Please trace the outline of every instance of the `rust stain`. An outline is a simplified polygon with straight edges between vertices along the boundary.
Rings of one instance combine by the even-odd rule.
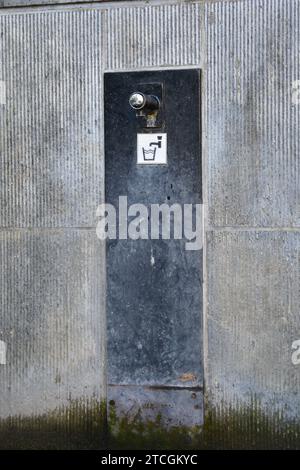
[[[189,373],[185,373],[180,376],[179,379],[180,380],[183,382],[191,381],[195,381],[197,378],[197,377],[194,373],[188,372]]]

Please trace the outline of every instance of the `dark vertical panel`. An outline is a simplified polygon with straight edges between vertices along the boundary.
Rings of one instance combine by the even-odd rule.
[[[185,240],[110,240],[107,245],[107,310],[108,332],[108,375],[110,384],[188,387],[202,387],[202,343],[201,339],[202,289],[202,251],[186,251]],[[118,207],[118,196],[127,196],[128,204],[143,203],[150,209],[150,204],[201,203],[200,112],[200,76],[198,70],[105,74],[105,172],[106,202]],[[129,94],[147,83],[161,83],[163,87],[163,97],[164,123],[161,130],[168,134],[168,165],[136,165],[136,145],[137,131],[141,132],[134,113],[128,105]]]

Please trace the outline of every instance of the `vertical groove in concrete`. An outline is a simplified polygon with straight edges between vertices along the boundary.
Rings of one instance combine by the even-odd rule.
[[[208,187],[208,211],[211,230],[207,235],[207,338],[208,351],[207,358],[206,390],[208,402],[208,440],[221,447],[299,447],[299,403],[296,392],[299,388],[299,371],[291,361],[293,341],[299,337],[299,311],[300,307],[299,274],[299,232],[286,231],[260,232],[260,228],[300,227],[299,152],[300,141],[298,132],[300,105],[295,105],[292,92],[293,81],[299,80],[299,61],[300,3],[295,0],[254,0],[242,2],[208,2],[205,7],[207,58],[205,111],[207,123]],[[226,435],[221,429],[226,425],[232,431]]]
[[[297,391],[300,387],[298,368],[292,362],[292,342],[299,338],[300,270],[300,232],[258,232],[208,232],[208,280],[209,284],[208,309],[209,361],[206,393],[213,415],[213,429],[217,428],[217,423],[228,422],[235,440],[234,445],[252,446],[251,440],[274,447],[293,446],[299,447],[299,421],[300,409]],[[246,434],[244,445],[239,438],[241,430]],[[223,434],[223,444],[228,438]]]
[[[72,11],[35,9],[34,13],[0,13],[0,79],[6,83],[6,104],[0,104],[0,227],[12,229],[9,233],[1,232],[1,297],[4,327],[0,326],[1,337],[9,346],[16,329],[23,342],[14,348],[14,358],[8,347],[8,360],[17,367],[0,366],[1,383],[9,384],[0,398],[3,417],[9,417],[11,430],[24,426],[23,408],[39,430],[44,428],[43,416],[37,417],[38,406],[63,409],[61,426],[70,430],[92,406],[93,392],[77,390],[78,374],[72,375],[68,360],[85,348],[85,338],[91,334],[87,320],[91,321],[92,334],[98,337],[99,355],[87,361],[96,400],[103,396],[103,310],[104,294],[103,263],[97,269],[94,265],[98,250],[90,254],[94,231],[84,235],[74,231],[75,242],[67,228],[93,226],[95,208],[103,194],[103,141],[101,72],[105,69],[115,70],[176,66],[204,66],[200,25],[203,5],[183,2],[172,5],[112,5],[103,12],[102,29],[99,10],[88,8]],[[236,446],[238,435],[253,437],[259,427],[266,429],[270,441],[284,423],[299,419],[300,412],[296,392],[299,388],[298,369],[291,364],[291,344],[299,335],[299,232],[259,232],[260,228],[299,227],[299,106],[293,100],[293,82],[299,80],[300,4],[298,0],[248,0],[231,2],[206,2],[205,7],[205,27],[207,46],[204,111],[207,117],[207,143],[209,224],[220,229],[208,234],[207,270],[208,274],[208,372],[207,389],[213,417],[212,442],[227,445],[222,429],[237,428],[236,436],[229,436],[229,445]],[[25,234],[13,229],[18,228],[61,228],[59,233]],[[64,384],[54,383],[56,364],[66,364]],[[63,336],[69,324],[80,347],[75,352],[73,341]],[[297,441],[297,432],[288,424],[286,435],[291,443]],[[75,400],[73,416],[66,400],[70,391]],[[243,233],[230,232],[230,226],[244,229]],[[51,327],[43,327],[45,319],[54,321]],[[57,357],[45,354],[46,344]],[[83,421],[83,427],[92,426],[93,419]],[[90,282],[96,282],[92,292],[86,287]],[[39,384],[34,389],[38,399],[32,394],[31,384]],[[31,344],[31,330],[35,338],[34,350]],[[258,232],[246,231],[247,227],[257,228]]]
[[[0,105],[0,118],[2,125],[0,135],[0,241],[1,251],[0,300],[1,306],[0,339],[7,344],[7,365],[0,365],[1,448],[43,447],[52,448],[100,447],[103,421],[101,402],[105,397],[105,308],[104,247],[97,239],[94,227],[96,207],[103,199],[103,184],[102,62],[103,40],[101,18],[102,12],[98,10],[72,11],[36,11],[35,12],[7,13],[0,14],[1,39],[0,44],[0,80],[6,84],[6,103]]]
[[[0,232],[0,251],[2,270],[0,275],[1,305],[1,338],[7,345],[7,364],[0,366],[1,389],[0,402],[1,415],[0,430],[5,432],[1,439],[1,449],[10,443],[4,439],[12,432],[21,432],[18,438],[23,440],[22,430],[32,436],[33,444],[40,438],[36,432],[40,422],[44,434],[42,446],[74,446],[77,433],[84,447],[97,439],[100,446],[100,434],[102,425],[101,402],[105,395],[105,383],[103,379],[103,370],[105,359],[102,354],[103,329],[99,312],[103,311],[104,301],[100,286],[104,284],[103,269],[101,257],[102,245],[95,238],[93,232],[83,231],[54,232],[50,233],[10,232]],[[58,435],[50,437],[47,445],[47,433],[56,430]],[[60,444],[56,442],[56,437],[65,441]],[[12,441],[18,447],[23,443]]]
[[[66,227],[94,226],[95,220],[95,208],[103,196],[101,188],[102,155],[101,138],[101,12],[93,10],[67,12],[61,11],[26,13],[19,15],[8,14],[0,16],[2,36],[1,78],[6,84],[6,106],[1,105],[0,113],[5,115],[5,125],[1,132],[0,142],[1,164],[1,186],[0,219],[1,227]]]
[[[125,6],[108,9],[104,17],[107,27],[107,40],[108,54],[106,68],[110,70],[129,69],[139,69],[144,67],[180,65],[199,65],[201,61],[200,36],[200,5],[180,3],[172,5],[153,5],[136,7]]]
[[[243,2],[219,2],[206,4],[206,22],[208,58],[206,110],[208,118],[208,145],[210,154],[209,189],[210,225],[300,227],[299,195],[299,148],[300,142],[298,129],[300,106],[293,103],[292,83],[299,76],[299,37],[300,5],[297,0],[255,0]]]

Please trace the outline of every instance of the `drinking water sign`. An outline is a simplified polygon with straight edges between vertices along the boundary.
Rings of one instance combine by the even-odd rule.
[[[149,134],[141,133],[137,133],[137,164],[155,164],[167,164],[167,133],[162,133],[159,134],[155,133],[147,133]]]

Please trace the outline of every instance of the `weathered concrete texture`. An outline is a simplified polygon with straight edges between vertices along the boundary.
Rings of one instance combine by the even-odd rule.
[[[293,80],[299,80],[300,4],[299,0],[253,0],[241,2],[219,2],[207,4],[205,13],[207,52],[205,115],[207,122],[208,180],[209,223],[214,226],[300,227],[300,199],[299,194],[300,178],[299,163],[300,141],[297,137],[299,129],[300,106],[295,104],[295,94],[293,90]]]
[[[192,3],[184,3],[161,5],[157,4],[152,5],[130,6],[129,2],[126,6],[107,9],[103,18],[107,33],[107,53],[105,67],[109,70],[115,71],[122,69],[142,69],[148,67],[159,67],[175,65],[201,65],[200,32],[200,19],[201,5]]]
[[[2,0],[2,3],[0,3],[0,7],[24,7],[28,6],[45,5],[68,4],[88,3],[99,3],[107,1],[108,0],[53,0]],[[122,1],[120,0],[110,0],[110,2],[118,1]]]
[[[24,418],[31,418],[33,424],[47,414],[59,409],[64,409],[66,422],[61,423],[68,430],[67,411],[68,407],[74,409],[74,402],[82,409],[89,408],[89,403],[100,403],[104,395],[105,388],[103,334],[105,329],[99,313],[103,312],[104,294],[101,287],[104,283],[103,268],[101,257],[102,248],[93,231],[89,231],[54,231],[50,232],[22,231],[0,232],[0,244],[1,274],[0,278],[1,298],[1,339],[7,344],[7,364],[0,366],[0,381],[1,385],[0,402],[1,416],[0,429],[5,428],[10,419],[21,423]],[[74,419],[78,426],[83,426],[89,414],[79,413]]]
[[[109,386],[108,396],[110,400],[108,404],[110,411],[114,413],[118,420],[127,419],[129,424],[135,426],[139,423],[143,424],[152,421],[159,422],[162,427],[168,429],[175,427],[196,427],[202,424],[203,410],[203,395],[202,390],[190,388],[178,387],[173,389],[168,387],[161,388],[142,386]]]
[[[299,226],[300,217],[299,204],[299,140],[298,135],[300,107],[296,105],[293,93],[293,82],[299,76],[299,29],[300,5],[298,1],[273,0],[255,1],[207,4],[205,12],[207,52],[206,94],[205,105],[206,128],[208,221],[209,227],[206,266],[207,277],[206,358],[206,419],[212,427],[210,442],[223,447],[264,447],[300,447],[299,430],[300,411],[299,400],[299,366],[292,364],[292,342],[300,337],[299,246],[300,232],[292,229]],[[241,433],[248,436],[244,443],[238,438]],[[222,432],[222,422],[231,432]]]
[[[58,11],[0,15],[1,40],[0,57],[0,79],[6,83],[6,105],[0,105],[1,124],[0,145],[0,227],[70,227],[95,226],[95,209],[103,196],[101,181],[103,161],[102,155],[101,100],[101,30],[101,11]]]
[[[299,390],[300,384],[299,366],[292,365],[292,342],[300,336],[299,320],[300,298],[299,284],[300,262],[300,232],[224,232],[208,232],[208,252],[207,261],[209,290],[208,295],[208,357],[206,381],[207,385],[206,394],[215,406],[223,405],[225,410],[231,407],[247,408],[253,396],[261,407],[261,411],[271,415],[279,412],[282,420],[292,420],[300,416]]]
[[[299,36],[300,2],[296,0],[245,0],[201,3],[184,2],[173,5],[115,4],[90,7],[62,7],[28,10],[1,10],[0,80],[6,82],[6,105],[0,104],[1,196],[0,205],[1,227],[62,227],[61,231],[30,232],[8,231],[1,234],[2,252],[1,298],[2,308],[1,339],[8,343],[8,365],[1,365],[1,411],[6,418],[14,409],[32,416],[45,412],[50,416],[60,405],[68,407],[68,394],[86,405],[95,393],[98,408],[105,382],[102,358],[104,326],[102,259],[95,244],[94,232],[73,231],[69,228],[94,226],[95,208],[103,195],[103,165],[101,117],[101,74],[103,70],[195,66],[203,68],[203,134],[205,197],[209,227],[205,277],[207,309],[205,344],[207,397],[205,430],[210,436],[210,446],[230,447],[291,445],[299,448],[299,367],[291,364],[291,342],[300,338],[299,307],[299,234],[299,155],[299,107],[293,97],[293,82],[299,79]],[[86,414],[76,411],[76,419],[88,420]],[[15,415],[15,429],[25,429]],[[90,351],[90,344],[95,344],[98,352]]]
[[[83,396],[79,399],[71,400],[65,405],[61,405],[42,414],[29,416],[15,415],[9,418],[0,420],[0,450],[56,450],[101,449],[105,448],[107,444],[106,403],[100,402],[95,398]]]
[[[0,401],[0,438],[2,448],[66,448],[99,446],[100,433],[104,423],[99,409],[105,396],[105,363],[104,252],[96,237],[94,229],[84,230],[95,225],[96,206],[103,200],[103,168],[101,106],[101,59],[102,47],[101,12],[93,10],[80,11],[25,11],[21,14],[3,11],[0,16],[1,41],[0,46],[0,78],[2,85],[0,112],[1,127],[0,140],[0,237],[2,273],[0,283],[1,314],[0,337],[7,345],[6,365],[0,365],[1,388]]]

